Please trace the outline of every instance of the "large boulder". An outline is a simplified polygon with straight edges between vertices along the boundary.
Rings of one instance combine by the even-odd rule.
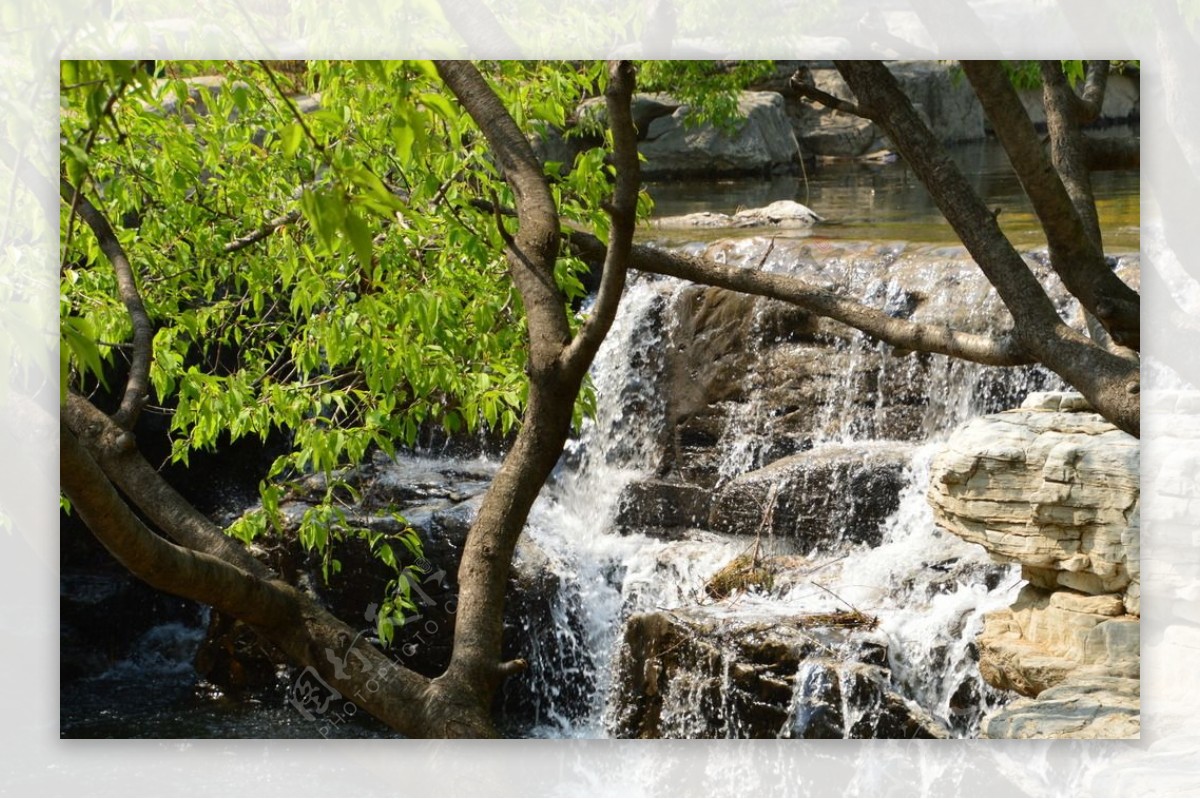
[[[642,177],[652,179],[667,177],[764,174],[795,169],[799,162],[799,149],[784,109],[783,97],[773,92],[742,92],[737,106],[744,119],[736,123],[731,131],[725,131],[709,123],[696,124],[689,120],[687,106],[681,106],[668,116],[662,116],[652,120],[638,149],[646,159],[642,166]]]
[[[1034,394],[1017,410],[978,418],[956,431],[934,462],[929,497],[939,524],[965,539],[984,546],[998,560],[1023,564],[1026,579],[1048,588],[1061,587],[1092,594],[1118,593],[1131,612],[1137,614],[1139,591],[1139,442],[1089,409],[1078,394]]]
[[[1139,728],[1138,689],[1140,677],[1139,442],[1094,413],[1078,393],[1032,394],[1020,409],[976,419],[955,432],[934,461],[928,496],[939,526],[982,546],[998,561],[1020,563],[1026,583],[1012,607],[988,615],[979,642],[981,676],[994,686],[1026,696],[984,722],[987,737],[1072,738],[1136,737]]]
[[[944,143],[979,140],[985,137],[984,115],[976,97],[956,65],[930,61],[890,62],[889,68],[917,111],[929,125],[933,133]],[[821,156],[851,158],[880,150],[887,145],[881,130],[870,120],[803,101],[796,101],[790,106],[796,137],[805,151]],[[819,65],[809,68],[803,63],[796,64],[804,70],[804,77],[822,91],[853,102],[856,98],[835,68]]]

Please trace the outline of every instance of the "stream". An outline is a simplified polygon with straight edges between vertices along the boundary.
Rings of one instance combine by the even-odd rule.
[[[1040,369],[994,370],[951,361],[934,366],[883,356],[863,341],[837,345],[848,369],[813,388],[820,415],[803,436],[780,433],[771,385],[750,375],[738,401],[722,403],[720,428],[705,445],[705,479],[696,483],[711,504],[710,523],[667,524],[630,500],[664,476],[674,489],[688,462],[663,467],[673,443],[663,386],[670,382],[668,358],[687,286],[671,279],[637,276],[627,288],[621,309],[592,369],[598,409],[569,447],[532,513],[525,533],[557,580],[544,612],[522,623],[517,646],[531,669],[504,688],[502,730],[513,737],[593,738],[646,733],[670,737],[886,737],[917,728],[945,737],[974,737],[984,714],[1008,699],[980,681],[972,643],[987,612],[1010,605],[1021,584],[1019,569],[990,563],[984,551],[936,529],[924,496],[933,452],[954,427],[979,413],[999,411],[1029,391],[1054,387],[1057,379]],[[62,683],[62,737],[392,737],[392,733],[360,711],[335,728],[319,730],[276,693],[235,700],[198,685],[191,665],[208,619],[202,614],[151,625],[124,658],[91,675]],[[650,186],[660,215],[761,205],[776,199],[797,199],[836,221],[813,234],[852,243],[837,266],[855,275],[849,287],[871,297],[894,290],[893,284],[854,271],[887,268],[906,253],[901,246],[853,251],[858,240],[953,241],[919,185],[903,165],[825,165],[817,176],[724,184]],[[975,145],[960,152],[1022,246],[1035,246],[1018,188],[1000,177],[995,146]],[[1137,175],[1109,175],[1097,190],[1117,249],[1137,249]],[[739,525],[719,523],[721,503],[773,464],[799,458],[851,466],[786,474],[757,506],[732,507]],[[892,435],[894,408],[885,406],[881,389],[864,401],[862,375],[881,385],[913,378],[896,372],[920,368],[924,396],[905,436]],[[750,550],[775,564],[772,584],[718,598],[705,590],[711,577]],[[774,513],[790,512],[779,498],[787,491],[833,501],[818,538],[776,532]],[[890,479],[886,511],[869,523],[836,507],[855,506],[862,464],[880,458]],[[425,452],[397,469],[460,469],[484,476],[498,464],[482,458],[462,462]],[[723,251],[730,260],[781,271],[792,269],[786,251],[761,260],[750,238]],[[708,631],[677,651],[635,635],[640,623],[649,629]],[[821,617],[860,619],[855,629],[816,629],[796,621]],[[948,291],[930,267],[929,285],[905,286],[927,298]],[[762,364],[793,344],[763,344]],[[932,244],[913,258],[943,257]],[[975,302],[952,287],[954,303]],[[767,647],[775,660],[754,660]]]

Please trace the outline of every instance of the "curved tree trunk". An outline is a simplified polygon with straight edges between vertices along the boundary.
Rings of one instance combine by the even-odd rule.
[[[1136,436],[1140,426],[1140,371],[1138,359],[1109,352],[1063,323],[1039,282],[1001,231],[995,219],[918,115],[887,68],[879,62],[837,61],[837,66],[866,112],[880,125],[926,186],[938,206],[1012,314],[1020,346],[1081,392],[1099,412],[1120,428]],[[1058,227],[1046,231],[1052,243],[1058,239],[1065,254],[1054,263],[1068,288],[1093,312],[1103,299],[1120,307],[1120,323],[1111,329],[1121,329],[1128,318],[1137,319],[1137,296],[1106,268],[1100,273],[1089,270],[1097,256],[1059,178],[1036,174],[1034,168],[1022,163],[1022,183],[1039,187],[1033,190],[1035,207]],[[995,86],[994,69],[963,65],[981,95],[994,88],[997,97],[1011,93],[1011,86]],[[1039,145],[1034,162],[1054,172]],[[1068,260],[1067,253],[1081,254],[1083,262]],[[1012,110],[997,100],[994,107]]]
[[[146,367],[150,357],[149,324],[120,246],[104,249],[119,274],[122,295],[135,322],[138,357],[120,412],[110,419],[81,397],[72,395],[62,410],[60,484],[83,521],[125,567],[155,588],[207,604],[248,624],[305,669],[293,690],[293,702],[316,721],[335,702],[352,703],[405,735],[417,737],[488,737],[497,735],[490,709],[500,681],[524,667],[523,661],[501,662],[504,601],[513,551],[531,507],[566,443],[581,382],[615,315],[624,284],[639,188],[636,136],[629,109],[635,77],[630,62],[611,62],[607,99],[618,177],[610,206],[613,220],[604,276],[595,310],[572,339],[565,300],[553,277],[560,244],[557,212],[540,165],[516,124],[475,68],[467,62],[442,62],[438,70],[482,130],[517,199],[518,233],[506,237],[508,263],[526,312],[529,340],[529,395],[520,431],[487,493],[465,544],[459,575],[460,590],[451,661],[444,675],[432,680],[411,671],[361,639],[363,634],[331,615],[313,599],[280,580],[189,505],[142,459],[128,428],[144,400]],[[148,518],[178,543],[172,543],[150,531],[117,492],[118,486]],[[112,229],[89,202],[85,219],[103,241]],[[87,201],[63,185],[64,199],[79,204]]]
[[[619,176],[612,205],[613,227],[608,249],[608,261],[595,309],[573,342],[566,313],[567,304],[553,277],[560,244],[558,213],[541,167],[525,137],[474,66],[466,62],[436,62],[439,73],[481,129],[516,199],[518,233],[508,238],[506,254],[513,280],[522,296],[528,323],[530,387],[521,429],[485,497],[465,545],[459,571],[460,592],[451,662],[445,674],[434,682],[437,690],[475,699],[475,721],[483,721],[500,680],[525,664],[501,662],[503,605],[513,551],[536,497],[560,456],[569,434],[575,401],[594,354],[616,314],[631,246],[639,182],[635,133],[630,112],[634,73],[629,62],[612,62],[606,96]],[[445,730],[446,735],[486,735],[491,728],[472,728],[469,711]]]

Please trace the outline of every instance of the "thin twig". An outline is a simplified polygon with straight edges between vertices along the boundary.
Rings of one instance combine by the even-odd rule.
[[[299,109],[283,90],[274,72],[264,60],[256,61],[264,71],[275,90],[286,105],[302,131],[322,156],[329,160],[325,148],[317,139],[305,121]]]

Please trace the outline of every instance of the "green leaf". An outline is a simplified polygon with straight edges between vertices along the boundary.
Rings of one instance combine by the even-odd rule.
[[[298,122],[293,122],[285,127],[281,135],[281,144],[284,157],[291,158],[297,151],[304,137],[304,130]]]
[[[371,231],[361,217],[352,209],[347,209],[345,219],[345,231],[354,249],[362,270],[370,270],[372,262],[373,247]]]

